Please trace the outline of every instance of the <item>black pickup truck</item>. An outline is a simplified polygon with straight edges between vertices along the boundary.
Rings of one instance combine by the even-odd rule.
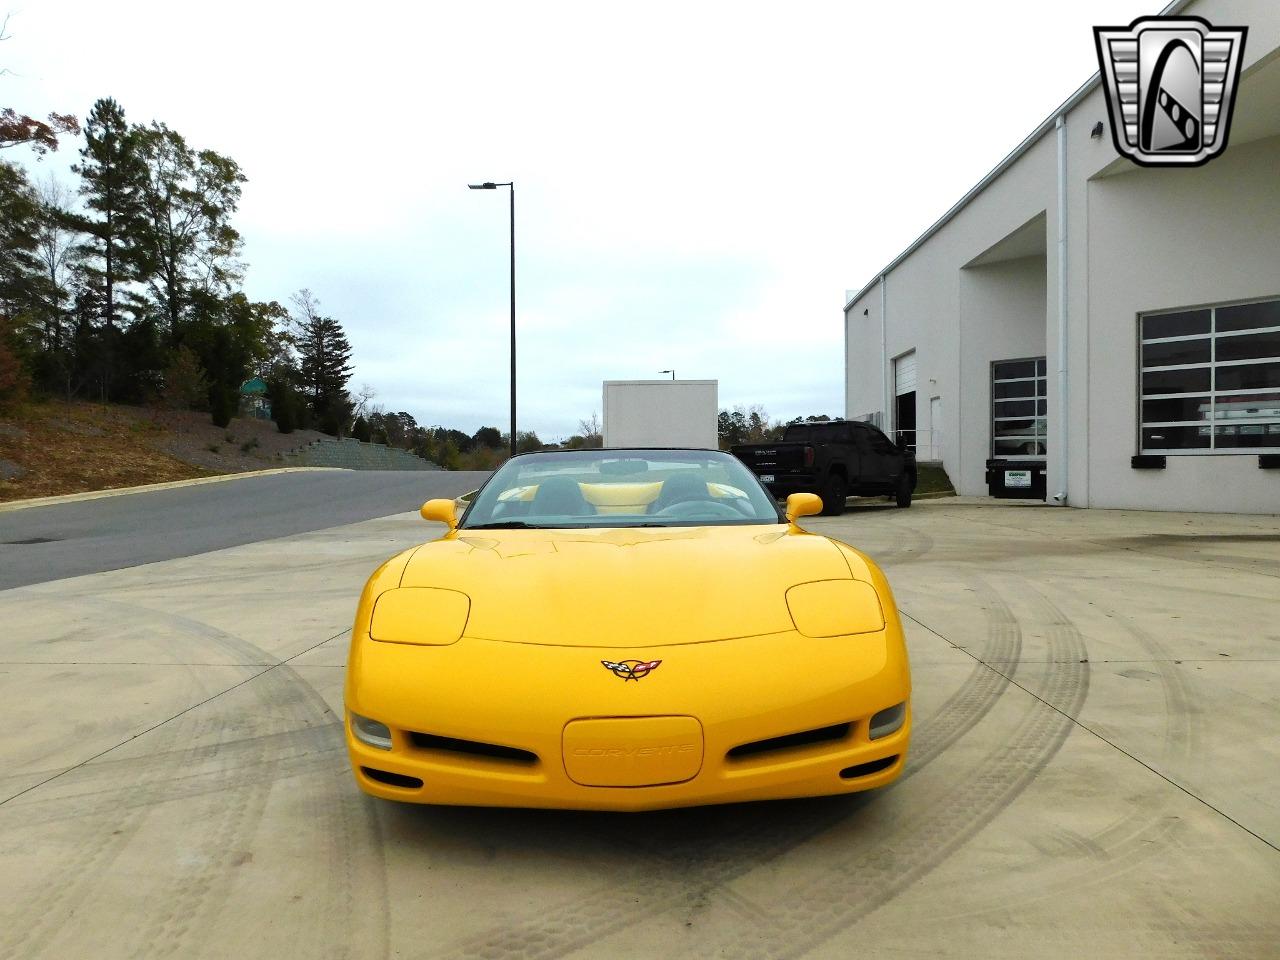
[[[846,497],[850,495],[868,496],[885,495],[894,497],[898,507],[909,507],[917,478],[915,454],[895,444],[872,424],[856,421],[832,421],[794,424],[787,427],[781,441],[775,443],[736,445],[729,450],[756,474],[778,500],[794,492],[814,492],[823,499],[823,515],[838,515],[844,511]]]

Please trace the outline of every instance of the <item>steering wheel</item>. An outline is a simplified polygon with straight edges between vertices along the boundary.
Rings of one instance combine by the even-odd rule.
[[[741,518],[741,512],[728,505],[712,500],[689,500],[672,504],[656,512],[655,516],[666,516],[676,518],[683,518],[699,516]]]

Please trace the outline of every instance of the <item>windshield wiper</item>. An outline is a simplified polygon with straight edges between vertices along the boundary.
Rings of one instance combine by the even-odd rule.
[[[461,529],[473,530],[482,529],[547,529],[543,525],[532,524],[519,520],[508,520],[477,524],[467,526]]]

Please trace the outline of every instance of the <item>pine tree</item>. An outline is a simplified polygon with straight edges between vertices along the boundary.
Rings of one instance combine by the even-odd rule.
[[[90,214],[77,224],[90,238],[81,247],[89,275],[100,282],[106,347],[104,393],[109,395],[112,363],[110,353],[118,317],[118,296],[122,285],[138,279],[140,274],[140,232],[141,224],[140,188],[144,169],[138,155],[136,134],[127,127],[123,108],[110,97],[95,102],[85,127],[86,146],[81,150],[82,162],[72,169],[81,176],[81,191]]]
[[[345,429],[353,405],[345,387],[352,376],[351,347],[338,320],[319,314],[319,303],[309,291],[304,289],[293,298],[297,311],[294,320],[294,342],[299,355],[301,382],[308,395],[313,413],[325,432],[339,436]]]
[[[51,305],[52,291],[44,273],[38,253],[39,239],[44,213],[40,200],[21,168],[0,161],[0,315],[11,318],[17,326],[18,318],[33,319]]]

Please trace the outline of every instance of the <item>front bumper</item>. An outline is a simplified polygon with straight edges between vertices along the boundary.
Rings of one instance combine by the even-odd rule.
[[[355,639],[348,674],[346,740],[357,784],[367,793],[387,799],[419,803],[637,811],[678,806],[849,793],[886,785],[901,775],[912,727],[909,706],[897,731],[871,740],[870,720],[879,711],[909,701],[910,681],[897,622],[880,633],[817,639],[792,633],[625,651],[625,658],[663,663],[639,681],[624,681],[600,663],[622,659],[617,649],[538,646],[466,638],[448,647],[419,647]],[[569,731],[602,718],[620,718],[643,735],[615,751],[620,755],[645,742],[643,731],[652,726],[653,740],[642,751],[682,750],[680,781],[649,785],[599,786],[585,784],[569,748]],[[384,722],[391,730],[391,750],[368,746],[352,734],[350,712]],[[666,743],[661,733],[682,717],[681,730],[699,729],[701,734]]]

